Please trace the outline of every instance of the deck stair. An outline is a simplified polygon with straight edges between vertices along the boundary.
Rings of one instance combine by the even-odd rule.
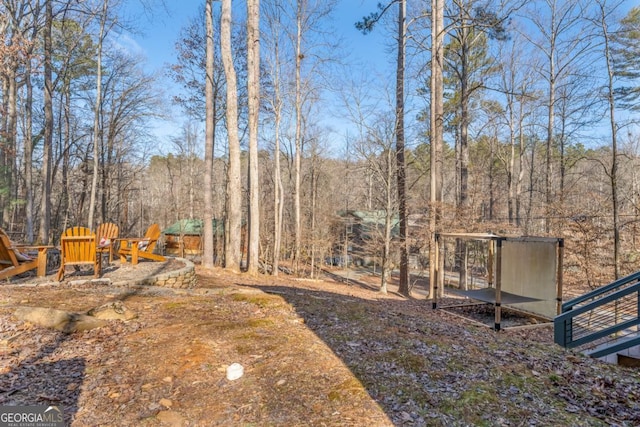
[[[601,359],[608,362],[630,365],[640,365],[640,272],[637,272],[566,302],[562,306],[562,313],[554,318],[554,341],[563,347],[576,349],[592,357]]]

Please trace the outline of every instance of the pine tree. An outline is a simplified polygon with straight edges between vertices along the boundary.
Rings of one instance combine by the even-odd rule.
[[[640,7],[635,7],[629,11],[626,17],[621,20],[621,27],[613,37],[612,55],[613,57],[613,70],[618,84],[613,92],[619,102],[618,106],[624,109],[633,110],[640,110],[640,104],[638,101],[640,94],[640,85],[636,84],[640,76]]]

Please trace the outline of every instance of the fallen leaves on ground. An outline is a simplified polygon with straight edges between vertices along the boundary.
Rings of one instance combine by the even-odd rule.
[[[640,371],[607,364],[562,349],[553,344],[551,326],[497,333],[440,310],[432,310],[430,301],[379,294],[374,287],[325,281],[310,281],[234,274],[218,270],[198,270],[198,288],[190,290],[82,284],[71,286],[0,286],[0,405],[60,404],[70,425],[208,425],[455,426],[640,425]],[[17,306],[36,306],[83,312],[112,301],[121,301],[139,316],[127,322],[116,320],[101,328],[69,334],[32,326],[12,317]],[[244,373],[238,380],[226,379],[226,368],[234,362],[243,365]]]

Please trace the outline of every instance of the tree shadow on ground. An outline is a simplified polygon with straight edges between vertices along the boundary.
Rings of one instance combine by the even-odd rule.
[[[442,401],[454,403],[456,395],[451,386],[458,378],[449,365],[459,357],[450,353],[451,337],[457,340],[464,335],[463,328],[457,325],[445,325],[429,322],[429,316],[438,315],[431,310],[431,301],[411,299],[367,299],[324,291],[278,286],[242,285],[256,288],[266,293],[280,296],[295,309],[297,315],[304,319],[304,324],[340,358],[360,382],[373,400],[380,406],[395,425],[451,425],[438,409]],[[371,286],[364,284],[362,288],[370,290]],[[440,391],[436,399],[434,391]]]
[[[322,270],[323,274],[329,279],[339,283],[343,283],[348,286],[355,286],[365,290],[375,291],[379,290],[379,286],[375,286],[373,285],[357,279],[357,275],[354,275],[354,277],[350,277],[349,275],[341,274],[327,270]]]
[[[63,333],[53,333],[47,336],[43,335],[42,340],[47,341],[37,354],[23,361],[19,365],[0,375],[0,405],[7,406],[27,406],[42,405],[55,406],[64,411],[64,425],[71,425],[79,408],[78,403],[86,368],[86,360],[80,356],[51,362],[47,360],[70,336]]]
[[[297,287],[279,286],[241,285],[252,287],[283,298],[304,321],[305,326],[326,344],[360,382],[370,397],[382,408],[394,425],[456,426],[461,425],[496,425],[501,420],[519,421],[526,420],[543,425],[558,424],[557,414],[539,412],[535,407],[548,397],[544,393],[532,400],[532,392],[520,390],[520,386],[505,386],[520,369],[545,371],[548,367],[544,357],[522,353],[522,346],[534,347],[544,354],[551,342],[552,329],[497,332],[489,328],[469,323],[441,310],[433,310],[431,300],[368,296]],[[534,390],[547,390],[548,385],[542,376],[529,378]],[[459,405],[460,396],[466,396],[474,401],[474,405]]]
[[[73,330],[65,331],[43,330],[37,343],[38,349],[35,354],[22,360],[16,365],[0,374],[0,405],[17,406],[26,406],[43,405],[56,406],[64,410],[64,425],[71,425],[79,409],[78,403],[86,372],[87,360],[83,357],[64,358],[59,355],[55,356],[56,352],[64,351],[65,345],[76,340]],[[108,297],[106,303],[119,301],[124,302],[131,298],[148,292],[148,286],[142,285],[126,289],[107,287],[102,288],[102,292]],[[131,274],[138,282],[175,270],[167,263],[145,263]],[[87,279],[87,286],[91,286],[90,282],[93,277],[92,269],[80,268],[65,276],[65,282]],[[111,264],[107,273],[115,273],[119,266]],[[20,340],[19,333],[10,340]],[[167,288],[167,293],[173,291]]]
[[[349,286],[353,286],[370,291],[380,291],[381,281],[380,274],[368,267],[361,267],[357,268],[352,268],[341,270],[322,269],[322,273],[327,280],[345,284]],[[409,274],[409,289],[411,293],[411,297],[421,299],[429,297],[429,277],[422,274],[414,273]],[[399,284],[399,271],[393,271],[389,276],[387,283],[387,289],[390,294],[405,297],[398,292]],[[372,284],[371,278],[376,279]],[[362,280],[367,277],[369,280]]]

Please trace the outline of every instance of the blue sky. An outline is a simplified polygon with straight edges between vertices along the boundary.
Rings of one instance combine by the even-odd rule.
[[[180,29],[196,16],[204,0],[167,0],[168,15],[157,10],[156,16],[150,17],[142,15],[137,7],[132,7],[130,11],[141,16],[135,25],[143,32],[131,37],[146,55],[152,66],[159,67],[168,62],[172,62],[174,57],[174,44],[178,36]],[[364,58],[370,58],[369,52],[380,52],[382,48],[379,43],[382,39],[379,34],[375,32],[366,36],[360,33],[354,26],[355,22],[377,9],[378,0],[338,0],[337,8],[334,16],[336,17],[335,26],[339,33],[348,41],[351,50]],[[234,0],[233,7],[244,8],[244,0]],[[134,4],[138,4],[140,0],[128,0]]]
[[[136,15],[141,17],[134,23],[141,33],[121,37],[119,42],[128,45],[131,50],[144,56],[147,60],[147,71],[163,76],[163,70],[169,64],[175,62],[175,54],[174,45],[182,27],[186,26],[199,12],[204,0],[166,0],[168,13],[157,11],[153,17],[142,14],[139,8],[140,0],[128,0],[131,16]],[[365,36],[354,27],[356,21],[376,10],[378,0],[338,0],[337,8],[334,14],[335,20],[333,24],[337,33],[345,42],[344,48],[349,52],[350,61],[362,63],[369,74],[384,73],[394,59],[385,44],[384,29],[380,28]],[[178,123],[172,123],[164,121],[155,124],[158,137],[167,141],[169,136],[178,135],[182,124],[178,117]],[[245,2],[241,0],[233,0],[233,7],[245,9]],[[171,83],[165,79],[164,88],[171,92]],[[162,151],[168,151],[168,147]]]

